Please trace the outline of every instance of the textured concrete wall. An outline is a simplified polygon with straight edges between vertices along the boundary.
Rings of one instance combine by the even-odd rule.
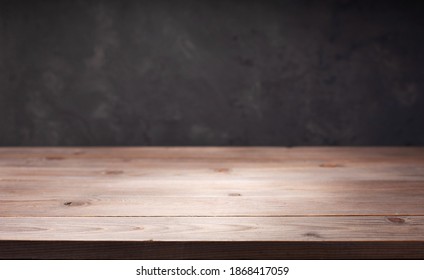
[[[184,1],[38,1],[1,0],[0,5],[0,145],[395,145],[424,145],[424,1],[206,1],[202,0]]]

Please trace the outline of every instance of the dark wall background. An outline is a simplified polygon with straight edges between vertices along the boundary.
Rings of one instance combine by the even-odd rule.
[[[424,1],[136,1],[0,1],[0,145],[395,145],[424,145]]]

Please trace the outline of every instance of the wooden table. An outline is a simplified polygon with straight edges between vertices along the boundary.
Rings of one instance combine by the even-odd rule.
[[[424,259],[424,148],[182,148],[0,148],[0,258],[71,259],[185,259],[247,259],[294,259],[337,258]]]

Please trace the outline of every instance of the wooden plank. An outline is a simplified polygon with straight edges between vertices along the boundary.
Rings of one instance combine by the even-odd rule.
[[[258,197],[302,197],[306,198],[343,197],[374,196],[382,195],[387,196],[414,197],[424,195],[423,181],[396,181],[374,180],[344,180],[305,182],[293,182],[273,180],[247,180],[243,179],[237,180],[206,181],[200,180],[158,180],[126,179],[120,180],[93,180],[88,182],[84,179],[78,180],[69,180],[65,179],[59,180],[50,179],[46,180],[37,180],[23,179],[0,181],[0,191],[2,199],[17,200],[51,199],[106,196],[124,197],[126,196],[161,197],[225,197],[229,196]]]
[[[299,196],[285,197],[240,197],[236,196],[218,197],[183,197],[121,196],[69,197],[61,199],[0,200],[0,216],[7,217],[21,216],[26,217],[65,217],[82,216],[86,217],[117,216],[249,216],[297,216],[350,215],[424,215],[424,197],[420,196],[398,197],[383,196],[375,197],[363,195],[355,197],[327,197],[323,198],[318,195],[314,197],[303,197]]]
[[[407,181],[424,180],[424,165],[402,164],[380,165],[376,167],[367,167],[347,166],[332,168],[318,166],[310,167],[287,167],[277,164],[249,163],[250,166],[229,163],[225,164],[209,164],[209,168],[198,163],[182,163],[174,164],[166,163],[154,165],[146,164],[148,166],[127,166],[117,163],[113,167],[103,163],[101,167],[96,167],[94,163],[87,166],[85,160],[79,160],[72,165],[64,166],[42,166],[38,167],[28,166],[4,166],[0,167],[1,182],[17,180],[45,180],[49,178],[53,180],[63,179],[70,180],[118,180],[138,179],[151,180],[201,180],[222,181],[243,179],[248,180],[278,180],[282,182],[304,182],[340,180],[402,180]]]
[[[361,216],[357,217],[249,217],[226,217],[120,217],[88,218],[79,217],[71,218],[0,218],[0,240],[91,241],[277,241],[281,242],[292,241],[410,241],[424,242],[424,216]]]
[[[147,159],[184,161],[187,160],[204,160],[212,163],[214,159],[221,160],[223,159],[243,162],[257,160],[263,162],[309,161],[328,160],[333,161],[340,160],[350,162],[386,162],[390,159],[413,161],[416,160],[421,161],[424,156],[422,147],[309,147],[283,148],[285,147],[164,147],[59,147],[55,148],[49,147],[0,147],[0,158],[21,159],[43,158],[58,161],[65,158],[76,158],[85,159],[89,158],[110,159],[137,159],[142,158]]]

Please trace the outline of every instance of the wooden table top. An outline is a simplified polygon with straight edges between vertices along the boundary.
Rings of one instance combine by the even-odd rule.
[[[326,148],[286,148],[256,147],[222,148],[215,147],[111,148],[0,148],[0,248],[4,253],[3,258],[26,258],[25,252],[33,244],[42,244],[33,251],[39,253],[41,258],[49,257],[40,253],[46,244],[102,244],[106,247],[127,242],[133,246],[158,243],[157,249],[165,244],[176,246],[173,258],[185,258],[206,257],[206,255],[187,255],[187,250],[193,251],[195,244],[212,244],[210,248],[221,248],[228,253],[214,256],[222,258],[241,257],[228,252],[228,248],[251,246],[252,257],[258,258],[267,256],[262,246],[285,244],[284,249],[297,244],[316,246],[327,244],[334,250],[354,250],[372,244],[399,251],[393,257],[406,253],[408,258],[424,258],[424,148],[352,148],[348,147]],[[326,256],[321,252],[309,257]],[[345,247],[332,247],[335,243]]]

